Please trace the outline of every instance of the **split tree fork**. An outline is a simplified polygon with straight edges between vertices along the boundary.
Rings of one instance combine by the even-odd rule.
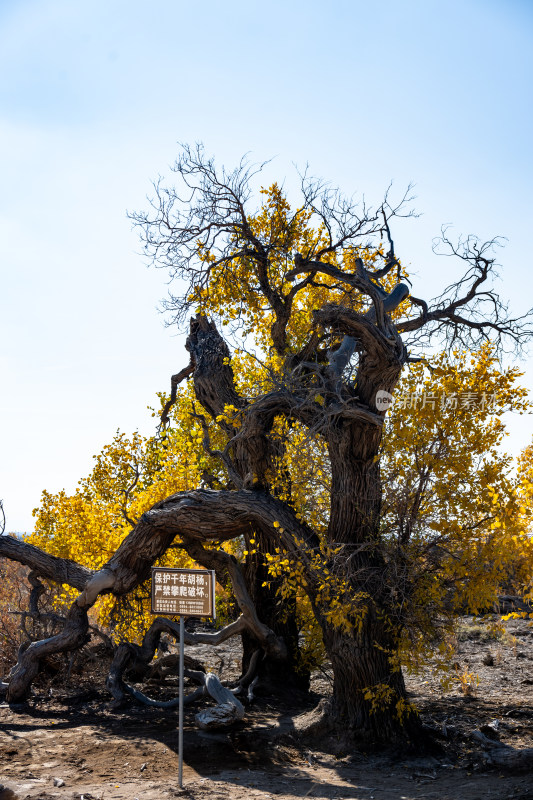
[[[531,334],[530,315],[512,319],[490,284],[494,273],[493,242],[481,244],[471,237],[455,248],[444,235],[450,253],[464,262],[465,274],[430,304],[409,294],[391,236],[390,220],[403,214],[404,202],[392,208],[387,198],[376,211],[359,206],[315,180],[302,178],[303,204],[293,213],[281,203],[279,190],[271,192],[261,214],[248,213],[253,175],[243,162],[234,172],[218,171],[201,147],[185,148],[174,169],[186,197],[157,183],[150,213],[133,215],[155,265],[167,268],[186,291],[166,303],[178,323],[190,319],[187,344],[191,362],[172,378],[172,393],[161,418],[165,425],[180,382],[190,376],[203,421],[205,449],[220,460],[226,475],[225,487],[176,493],[145,513],[105,566],[96,573],[7,536],[0,537],[0,554],[30,566],[37,575],[78,588],[81,594],[72,605],[63,632],[48,640],[34,643],[22,653],[9,681],[8,701],[25,698],[46,654],[79,648],[87,639],[87,612],[101,594],[125,595],[148,577],[152,564],[176,539],[201,566],[215,569],[224,583],[230,577],[242,616],[214,638],[244,633],[248,683],[257,661],[275,677],[276,666],[294,659],[297,632],[293,618],[282,618],[279,603],[265,584],[264,553],[280,548],[299,568],[333,668],[334,687],[325,722],[353,735],[388,741],[414,734],[418,723],[415,715],[405,714],[405,685],[394,658],[402,625],[401,603],[393,590],[398,567],[385,558],[380,535],[381,494],[379,452],[386,409],[375,404],[378,391],[393,392],[412,345],[440,337],[464,347],[474,347],[486,338],[519,348]],[[279,418],[301,426],[326,443],[331,474],[331,503],[325,550],[319,532],[299,516],[278,490],[274,465],[285,445],[273,428]],[[277,366],[269,388],[255,398],[240,394],[231,365],[231,353],[213,320],[216,289],[226,292],[220,304],[234,308],[237,320],[249,307],[263,321]],[[257,553],[249,555],[243,568],[212,543],[254,535]],[[346,608],[342,625],[331,617],[331,594],[323,584],[326,571]],[[323,301],[302,321],[301,304],[313,289],[321,290]],[[208,429],[214,424],[226,435],[224,450],[212,450]],[[373,260],[364,259],[376,237],[387,241],[387,253],[373,245]],[[307,331],[295,346],[294,325],[297,314]],[[239,412],[239,424],[233,424],[224,413],[228,405]],[[190,313],[204,302],[203,314]],[[113,686],[122,679],[115,669]]]

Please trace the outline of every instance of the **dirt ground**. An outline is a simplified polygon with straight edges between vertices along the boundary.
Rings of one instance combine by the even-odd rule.
[[[467,617],[461,625],[457,653],[457,680],[447,694],[429,673],[408,679],[409,689],[422,714],[424,722],[439,733],[442,751],[430,756],[415,753],[401,756],[355,752],[333,756],[304,746],[293,729],[295,716],[312,707],[329,685],[328,676],[318,672],[312,685],[316,695],[304,706],[301,697],[289,698],[275,708],[273,698],[259,697],[247,710],[245,720],[224,732],[202,732],[195,727],[194,716],[199,706],[186,708],[184,744],[184,790],[178,790],[178,747],[177,710],[164,711],[131,704],[117,712],[108,709],[109,698],[102,686],[73,677],[69,686],[56,677],[37,689],[28,703],[16,709],[0,703],[0,800],[67,798],[71,800],[160,800],[181,796],[195,800],[299,800],[344,799],[349,800],[482,800],[533,800],[533,773],[503,771],[488,764],[486,752],[472,736],[472,731],[489,725],[493,736],[518,749],[533,747],[533,627],[527,621],[508,621],[505,635],[493,639],[486,625]],[[211,668],[238,669],[238,652],[228,643],[214,655],[197,647],[190,653]],[[175,695],[177,690],[172,679],[165,692]]]

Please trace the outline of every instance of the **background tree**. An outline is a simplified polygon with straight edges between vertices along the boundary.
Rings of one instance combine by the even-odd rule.
[[[72,649],[86,636],[87,610],[102,592],[124,596],[147,577],[151,564],[178,538],[183,549],[200,564],[229,572],[243,615],[243,627],[271,659],[287,658],[286,641],[261,618],[271,612],[257,589],[266,573],[265,555],[288,561],[308,596],[334,671],[333,699],[327,714],[328,722],[348,733],[389,740],[416,731],[418,721],[409,711],[400,663],[406,604],[396,588],[407,556],[401,548],[392,549],[389,522],[383,520],[380,456],[388,396],[394,392],[404,366],[411,361],[410,342],[441,335],[464,348],[475,348],[489,338],[499,347],[506,339],[518,348],[530,334],[528,318],[512,319],[490,285],[495,265],[488,246],[469,239],[451,251],[465,262],[465,275],[430,304],[411,295],[390,234],[390,221],[403,213],[404,202],[394,208],[387,197],[376,211],[354,203],[314,180],[302,179],[302,204],[293,212],[278,185],[263,191],[263,205],[255,212],[248,210],[253,175],[242,163],[233,173],[219,172],[200,148],[185,148],[174,168],[182,188],[157,185],[151,213],[136,215],[148,252],[157,265],[168,268],[183,292],[168,301],[178,323],[193,313],[187,345],[191,363],[173,378],[172,404],[180,381],[191,376],[206,453],[220,465],[203,479],[213,489],[180,489],[145,511],[114,554],[94,573],[22,545],[0,551],[40,569],[44,574],[81,589],[62,635],[29,648],[19,661],[8,691],[12,700],[25,694],[46,648]],[[310,458],[327,453],[328,508],[311,494],[300,512],[297,499],[298,467],[291,466],[290,453],[304,437]],[[233,560],[214,545],[243,536],[250,554],[257,557],[242,583]],[[216,325],[217,318],[231,337],[239,333],[244,344],[231,354]]]
[[[399,568],[398,592],[403,595],[405,627],[404,663],[415,664],[454,623],[459,613],[478,613],[492,608],[498,595],[505,591],[505,573],[513,565],[517,589],[526,587],[532,572],[531,545],[520,509],[523,504],[521,482],[514,473],[513,459],[501,450],[506,430],[502,418],[504,412],[527,413],[531,407],[524,389],[515,384],[520,374],[516,368],[502,369],[491,345],[485,344],[476,352],[457,351],[432,356],[430,361],[415,363],[400,382],[398,394],[387,419],[387,432],[382,445],[381,462],[383,486],[382,535],[388,539],[392,558]],[[522,562],[522,570],[516,570],[517,559]],[[407,584],[408,590],[402,594],[401,587]]]

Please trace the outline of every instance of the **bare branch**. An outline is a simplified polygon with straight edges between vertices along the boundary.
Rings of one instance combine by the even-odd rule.
[[[307,215],[327,232],[327,242],[310,243],[304,257],[305,262],[326,262],[344,250],[367,246],[369,240],[380,235],[391,217],[412,215],[402,210],[410,199],[406,194],[395,208],[391,207],[386,199],[379,210],[368,209],[365,202],[343,197],[340,192],[304,175],[301,181],[303,202],[283,226],[273,225],[259,233],[252,221],[258,210],[250,207],[251,183],[265,165],[251,166],[244,158],[234,170],[217,169],[213,159],[206,156],[202,144],[194,148],[184,145],[173,169],[178,185],[166,187],[161,179],[155,183],[150,213],[134,213],[129,216],[138,228],[151,264],[169,271],[171,279],[180,279],[185,292],[168,298],[164,306],[172,312],[174,321],[182,325],[202,294],[210,295],[213,273],[223,271],[224,281],[235,288],[237,296],[245,289],[263,298],[265,313],[274,312],[271,333],[273,346],[280,355],[285,353],[287,342],[286,330],[295,298],[312,281],[312,272],[308,272],[303,280],[290,288],[286,287],[287,274],[281,281],[273,264],[281,258],[288,259],[293,248],[293,231],[301,215]]]
[[[492,255],[496,246],[502,246],[499,238],[482,243],[473,235],[461,240],[456,244],[452,243],[443,228],[442,237],[435,242],[435,253],[440,245],[446,249],[438,255],[457,257],[466,264],[467,269],[461,278],[448,286],[440,296],[428,303],[412,296],[410,301],[421,308],[422,312],[418,317],[400,321],[396,327],[400,333],[415,333],[408,342],[420,345],[443,339],[449,347],[459,345],[466,348],[474,348],[484,341],[492,341],[501,352],[507,352],[509,342],[512,350],[521,352],[533,335],[533,309],[519,317],[510,317],[507,307],[493,287],[493,282],[498,276],[495,259]]]
[[[194,372],[194,364],[191,362],[188,366],[184,368],[178,373],[171,377],[171,394],[169,399],[166,403],[161,413],[160,420],[160,430],[165,428],[169,423],[169,411],[176,401],[177,393],[177,389],[179,385],[184,379],[189,377]]]
[[[204,450],[209,457],[217,458],[221,460],[226,470],[231,481],[236,487],[240,489],[244,488],[244,482],[240,475],[235,470],[228,451],[233,439],[229,442],[224,451],[216,450],[212,450],[210,440],[209,429],[204,415],[196,413],[193,406],[193,411],[192,418],[199,420],[202,427],[203,435],[202,443]]]

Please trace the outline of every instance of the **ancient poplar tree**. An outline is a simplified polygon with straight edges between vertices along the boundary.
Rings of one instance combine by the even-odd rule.
[[[232,172],[220,171],[201,149],[185,147],[174,168],[177,186],[156,185],[150,212],[134,215],[150,257],[158,267],[169,269],[173,293],[167,304],[177,324],[187,324],[189,361],[172,379],[172,393],[162,413],[164,425],[181,381],[192,380],[196,419],[202,426],[204,448],[217,467],[196,489],[175,493],[145,512],[106,564],[95,572],[3,536],[0,553],[30,565],[38,574],[80,589],[63,632],[53,639],[32,645],[21,655],[7,694],[12,701],[24,697],[45,653],[79,647],[87,633],[87,611],[101,593],[126,594],[148,577],[151,565],[176,540],[200,564],[230,576],[243,614],[235,628],[274,663],[285,662],[295,633],[290,619],[280,619],[279,604],[268,590],[269,577],[287,563],[310,599],[334,673],[333,700],[327,712],[328,722],[354,734],[387,740],[414,731],[417,719],[408,712],[404,682],[397,657],[405,597],[398,590],[410,531],[402,530],[402,548],[390,548],[390,531],[383,529],[380,454],[388,404],[405,365],[418,356],[414,346],[440,338],[462,349],[474,348],[486,339],[519,347],[532,332],[527,318],[511,318],[490,283],[495,269],[490,247],[470,238],[450,252],[463,262],[465,273],[432,303],[413,296],[391,238],[391,221],[404,213],[404,202],[393,208],[387,199],[375,210],[349,200],[316,181],[302,178],[302,204],[292,210],[277,184],[262,192],[262,206],[250,209],[254,174],[242,164]],[[328,503],[317,488],[302,498],[299,475],[310,467],[315,476],[327,471]],[[243,572],[218,544],[242,536],[249,553]],[[300,462],[290,457],[299,440]]]

